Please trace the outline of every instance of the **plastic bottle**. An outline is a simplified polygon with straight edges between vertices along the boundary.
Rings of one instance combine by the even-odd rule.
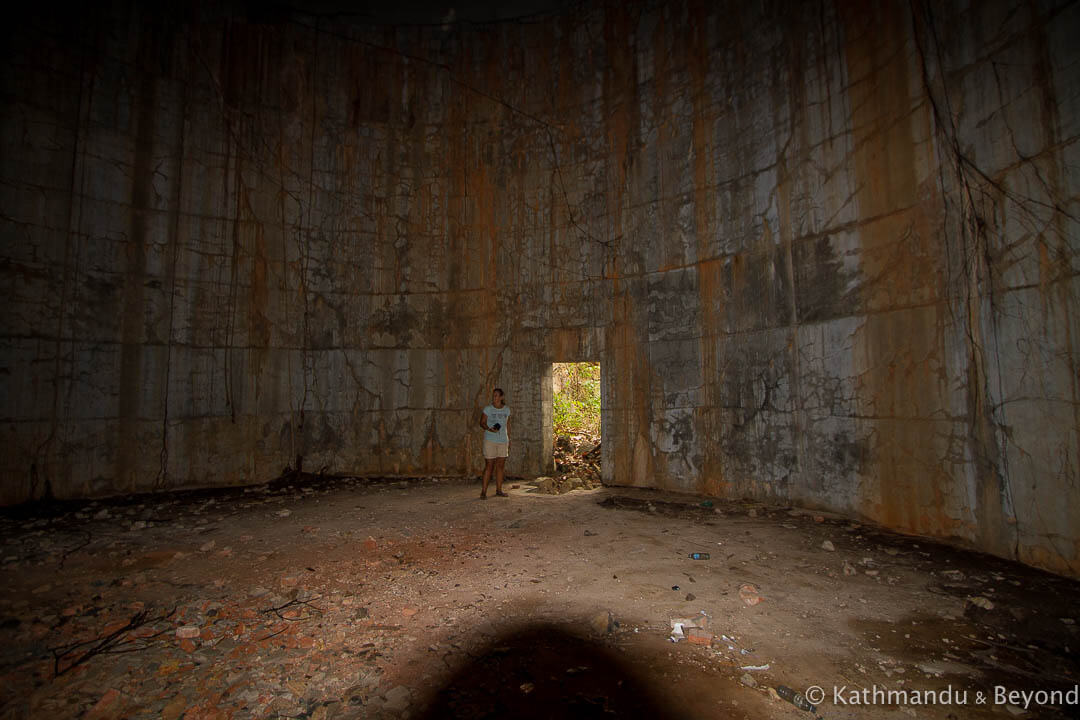
[[[789,687],[780,685],[775,688],[777,695],[789,702],[799,709],[813,713],[816,712],[816,707],[809,702],[802,694]]]
[[[689,554],[689,558],[696,560],[708,560],[710,557],[709,553],[705,552],[694,552]]]

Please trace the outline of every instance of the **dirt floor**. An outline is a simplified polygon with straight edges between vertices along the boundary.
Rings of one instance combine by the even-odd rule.
[[[1080,717],[1075,691],[1080,673],[1076,601],[1080,584],[999,560],[813,513],[746,503],[701,504],[701,498],[613,487],[542,495],[521,481],[508,498],[478,499],[478,483],[430,479],[410,481],[300,478],[261,487],[10,509],[0,519],[2,570],[0,574],[0,718],[69,718],[651,717],[662,718],[811,718],[774,693],[777,686],[824,689],[816,715],[831,718]],[[713,645],[671,642],[672,618],[694,619],[709,627],[683,633]]]

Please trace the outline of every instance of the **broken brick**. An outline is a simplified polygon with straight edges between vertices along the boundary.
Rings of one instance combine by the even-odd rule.
[[[702,628],[696,627],[689,627],[687,633],[687,639],[692,644],[710,646],[712,643],[714,637],[712,633]]]
[[[740,586],[739,593],[741,599],[748,607],[756,605],[763,601],[764,599],[758,592],[756,587],[749,583],[747,583]]]

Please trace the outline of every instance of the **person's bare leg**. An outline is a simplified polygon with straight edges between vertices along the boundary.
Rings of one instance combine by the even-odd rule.
[[[495,460],[495,462],[496,495],[505,497],[507,495],[502,491],[502,487],[505,477],[505,457],[500,457]]]
[[[491,458],[486,460],[485,468],[483,473],[481,498],[486,500],[486,493],[492,474],[495,461]],[[499,483],[499,484],[501,488],[501,483]]]

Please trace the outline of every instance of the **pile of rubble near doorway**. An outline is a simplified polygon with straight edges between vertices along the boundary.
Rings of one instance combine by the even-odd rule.
[[[531,492],[554,495],[563,494],[576,490],[589,490],[601,487],[600,460],[601,439],[585,432],[557,436],[554,443],[554,459],[555,475],[538,477],[529,484],[534,488]]]

